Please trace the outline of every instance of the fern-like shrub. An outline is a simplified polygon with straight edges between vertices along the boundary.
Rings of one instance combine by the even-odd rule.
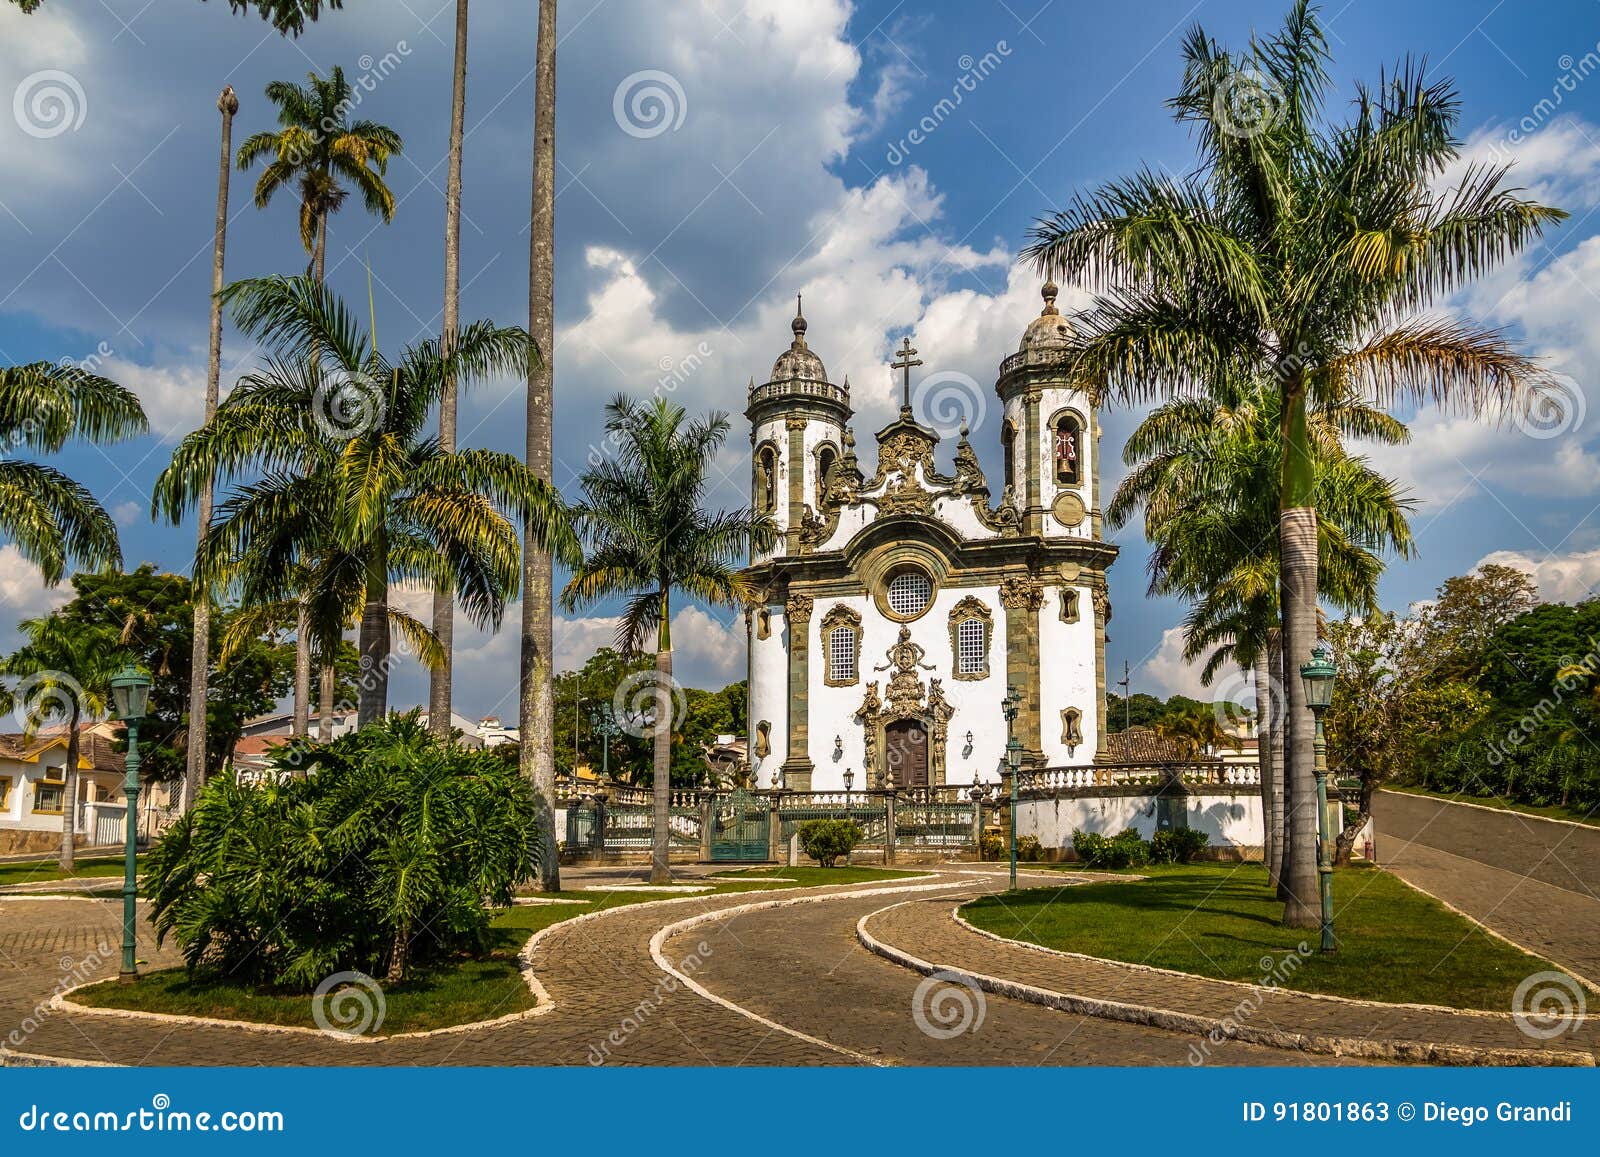
[[[514,763],[496,751],[474,751],[441,744],[420,726],[414,715],[376,724],[326,744],[306,743],[292,765],[284,748],[272,761],[282,778],[261,786],[244,786],[227,777],[205,786],[192,810],[165,833],[145,860],[147,892],[159,941],[173,936],[192,974],[290,990],[309,990],[334,973],[351,970],[403,981],[412,963],[487,950],[490,906],[507,906],[516,887],[534,877],[539,859],[535,796]]]

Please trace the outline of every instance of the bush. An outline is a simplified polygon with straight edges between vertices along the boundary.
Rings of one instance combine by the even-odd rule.
[[[1205,833],[1191,828],[1161,830],[1154,834],[1149,844],[1149,857],[1151,862],[1159,864],[1188,864],[1209,845],[1209,838]]]
[[[276,770],[307,769],[304,775],[253,788],[223,778],[205,787],[194,807],[165,833],[145,860],[158,943],[173,935],[191,972],[278,988],[309,990],[331,974],[350,969],[401,981],[413,961],[487,950],[490,904],[509,905],[515,887],[534,877],[539,858],[535,796],[516,766],[495,753],[441,745],[411,715],[370,726],[329,743],[300,746],[298,761],[274,757]]]
[[[997,860],[1009,857],[1008,848],[1004,838],[999,832],[985,832],[980,838],[980,853],[983,860]]]
[[[1143,865],[1149,861],[1150,848],[1132,827],[1114,837],[1078,830],[1073,833],[1073,847],[1078,858],[1090,867],[1112,869]]]
[[[800,848],[807,855],[817,860],[822,868],[833,868],[840,857],[848,855],[864,836],[862,828],[854,820],[826,819],[813,819],[801,823],[797,830]]]
[[[1036,862],[1042,859],[1042,846],[1039,839],[1032,835],[1025,835],[1017,838],[1016,844],[1018,861]]]

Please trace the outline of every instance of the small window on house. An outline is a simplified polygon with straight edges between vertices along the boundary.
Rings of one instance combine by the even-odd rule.
[[[985,673],[987,668],[988,634],[987,626],[981,619],[969,618],[959,622],[958,634],[957,673],[963,675],[979,675]]]
[[[48,768],[45,773],[45,777],[34,786],[34,812],[38,813],[59,815],[63,811],[65,786],[63,781],[64,771],[59,768]]]
[[[9,805],[10,793],[13,781],[11,777],[4,776],[0,776],[0,810],[6,809]]]
[[[857,677],[857,634],[854,628],[840,625],[829,632],[828,651],[828,662],[829,680],[834,683],[854,683]]]

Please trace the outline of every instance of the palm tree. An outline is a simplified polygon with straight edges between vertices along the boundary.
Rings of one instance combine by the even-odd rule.
[[[108,713],[109,679],[121,662],[117,634],[108,628],[69,623],[58,613],[21,623],[25,644],[8,657],[0,658],[0,673],[18,677],[24,682],[18,687],[25,716],[25,733],[31,738],[48,718],[59,717],[64,721],[67,747],[63,781],[62,831],[58,865],[65,872],[74,868],[81,721],[85,715],[96,718]],[[0,690],[0,708],[13,709],[15,693]]]
[[[297,182],[300,195],[299,233],[306,252],[312,256],[310,271],[318,282],[325,280],[328,216],[340,208],[349,192],[340,182],[341,177],[361,191],[366,208],[387,223],[393,220],[396,202],[384,179],[388,157],[402,153],[402,139],[390,128],[365,120],[349,123],[353,91],[337,65],[326,79],[310,72],[308,88],[281,80],[268,83],[265,96],[278,107],[280,130],[255,133],[240,148],[236,164],[244,171],[259,159],[270,157],[254,189],[256,207],[265,208],[279,188]],[[293,732],[302,737],[309,727],[311,669],[307,622],[302,614],[297,629]]]
[[[1281,729],[1283,676],[1274,657],[1279,623],[1279,575],[1274,483],[1281,459],[1281,394],[1260,385],[1217,382],[1212,396],[1171,401],[1148,415],[1125,444],[1124,458],[1133,469],[1107,507],[1108,524],[1119,528],[1143,507],[1145,536],[1155,547],[1150,560],[1151,594],[1180,596],[1194,604],[1185,622],[1185,659],[1209,655],[1201,674],[1206,684],[1230,662],[1252,672],[1255,684],[1268,868],[1275,885],[1280,881],[1284,846],[1284,787],[1274,738]],[[1406,515],[1412,504],[1361,459],[1347,455],[1342,440],[1354,437],[1395,446],[1410,437],[1401,421],[1355,400],[1327,399],[1313,409],[1308,426],[1314,450],[1320,550],[1328,564],[1318,569],[1324,598],[1359,614],[1375,606],[1381,551],[1408,557],[1413,546]]]
[[[339,10],[344,0],[226,0],[233,13],[245,12],[253,8],[281,34],[298,37],[307,22],[315,22],[323,9]],[[44,0],[12,0],[24,14],[35,12]]]
[[[449,335],[457,328],[459,317],[460,267],[460,234],[468,26],[468,0],[457,0],[450,134],[446,190],[445,283],[442,316],[443,333]],[[453,661],[453,601],[448,591],[435,590],[432,619],[433,633],[443,652],[443,662],[431,671],[429,701],[430,729],[443,740],[451,736]],[[447,381],[440,399],[439,440],[442,451],[453,452],[456,448],[457,389],[454,381]]]
[[[388,223],[393,219],[397,202],[384,179],[389,158],[402,152],[403,141],[393,129],[369,120],[349,121],[349,113],[355,102],[354,93],[339,65],[325,78],[310,72],[307,86],[276,80],[266,86],[265,95],[278,109],[279,130],[254,133],[240,146],[236,163],[242,172],[263,158],[267,161],[254,189],[255,206],[265,209],[279,190],[292,184],[298,187],[300,200],[299,231],[304,249],[312,257],[311,272],[320,281],[325,273],[327,218],[341,208],[349,192],[342,179],[359,190],[367,210]]]
[[[219,507],[195,572],[209,581],[235,579],[246,584],[250,601],[300,600],[309,623],[312,607],[360,603],[361,680],[357,721],[368,724],[386,714],[390,625],[399,624],[426,655],[432,635],[420,624],[391,612],[390,583],[405,580],[451,589],[475,624],[496,626],[520,578],[518,535],[507,514],[524,519],[545,548],[575,559],[578,545],[559,496],[511,455],[485,450],[446,453],[421,434],[448,376],[466,384],[486,375],[522,370],[534,352],[525,331],[476,322],[452,336],[448,355],[436,339],[408,348],[391,364],[336,296],[310,277],[272,277],[234,283],[222,295],[237,327],[269,350],[262,369],[243,378],[208,426],[186,438],[155,485],[155,514],[177,520],[194,500],[206,475],[249,478]],[[309,592],[295,590],[308,574],[316,576]],[[309,649],[316,627],[303,631]]]
[[[539,803],[540,835],[546,846],[553,846],[555,812],[553,623],[552,618],[553,572],[551,558],[540,549],[532,525],[526,529],[523,546],[523,588],[519,682],[520,769],[533,783]],[[554,349],[554,265],[556,0],[539,0],[535,79],[535,111],[530,248],[529,332],[537,349],[549,355]],[[529,364],[526,400],[526,466],[542,481],[553,484],[553,376],[548,356]],[[547,891],[560,891],[559,864],[551,855],[540,860],[541,887]]]
[[[214,417],[219,395],[222,334],[222,308],[220,294],[224,286],[225,251],[232,149],[232,125],[239,103],[232,86],[226,86],[219,97],[218,107],[222,120],[217,209],[214,228],[214,254],[210,320],[208,373],[205,397],[205,423]],[[197,583],[193,600],[193,641],[187,757],[183,801],[185,809],[190,806],[205,776],[208,682],[210,662],[210,593]],[[213,496],[210,481],[204,483],[197,507],[197,548],[203,550],[205,532],[211,521]]]
[[[616,632],[616,647],[625,653],[637,653],[652,633],[656,639],[653,781],[652,884],[670,881],[668,859],[671,738],[676,684],[673,678],[670,624],[672,595],[677,591],[714,606],[744,602],[749,592],[737,566],[748,550],[767,551],[776,537],[770,518],[747,510],[709,514],[702,508],[709,469],[730,427],[727,416],[719,412],[690,421],[682,408],[659,398],[646,406],[620,396],[608,405],[606,430],[617,449],[614,457],[586,470],[581,479],[583,500],[572,512],[591,549],[562,593],[562,608],[575,611],[609,598],[627,598]]]
[[[1069,355],[1084,383],[1123,403],[1203,392],[1215,381],[1246,377],[1269,381],[1283,398],[1279,521],[1285,669],[1291,673],[1309,658],[1316,631],[1317,537],[1307,403],[1351,394],[1378,402],[1431,400],[1469,412],[1527,402],[1543,381],[1541,370],[1493,331],[1428,316],[1428,307],[1534,240],[1565,214],[1504,189],[1505,168],[1470,167],[1453,188],[1441,188],[1446,169],[1459,158],[1459,99],[1452,81],[1427,79],[1426,66],[1407,59],[1374,87],[1358,86],[1351,120],[1332,124],[1321,112],[1330,60],[1322,27],[1310,0],[1297,0],[1279,33],[1230,54],[1197,27],[1186,36],[1184,83],[1169,107],[1196,134],[1200,163],[1195,175],[1175,179],[1146,170],[1081,197],[1039,225],[1025,254],[1052,275],[1082,281],[1099,294]],[[1312,725],[1299,678],[1286,678],[1288,775],[1295,802],[1286,924],[1305,928],[1317,924]]]
[[[146,418],[136,396],[116,383],[72,364],[33,363],[0,368],[0,534],[13,541],[22,556],[39,567],[47,584],[58,584],[69,565],[90,569],[121,565],[121,552],[114,521],[89,491],[57,469],[11,456],[19,448],[55,454],[72,438],[104,445],[147,432]]]

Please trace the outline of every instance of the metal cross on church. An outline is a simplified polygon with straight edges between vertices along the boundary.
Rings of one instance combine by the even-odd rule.
[[[907,411],[911,410],[910,397],[910,375],[912,367],[921,366],[923,362],[913,357],[919,351],[910,345],[909,336],[905,336],[902,347],[898,352],[899,358],[891,363],[891,369],[900,369],[904,371],[903,399],[903,409]]]

